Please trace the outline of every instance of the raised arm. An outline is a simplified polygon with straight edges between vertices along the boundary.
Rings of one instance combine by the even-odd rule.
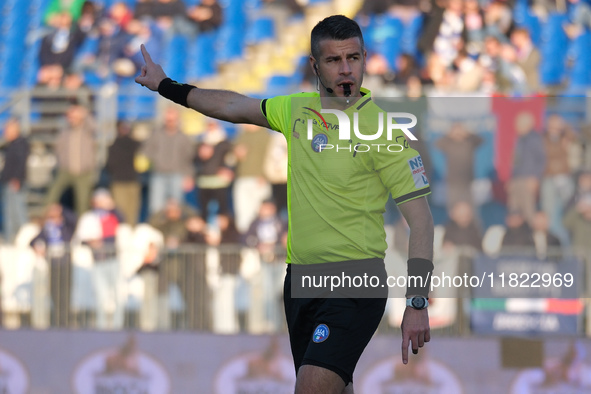
[[[260,104],[261,100],[245,96],[235,92],[223,90],[202,89],[179,84],[174,82],[165,90],[170,93],[173,88],[173,92],[183,96],[181,100],[186,98],[186,106],[195,110],[209,117],[234,123],[248,123],[258,125],[266,128],[270,128],[268,121],[263,115],[260,109]],[[142,43],[141,50],[145,64],[142,68],[139,76],[135,78],[136,83],[140,84],[153,91],[159,91],[162,95],[163,89],[162,82],[168,78],[160,65],[153,62],[150,55]],[[165,85],[170,82],[164,81]],[[165,98],[169,94],[164,94]]]

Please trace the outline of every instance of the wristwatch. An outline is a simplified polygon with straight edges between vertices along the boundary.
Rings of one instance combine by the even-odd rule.
[[[406,306],[409,306],[415,309],[420,310],[427,308],[429,303],[428,302],[428,298],[426,298],[422,296],[414,296],[410,298],[407,298],[406,302]]]

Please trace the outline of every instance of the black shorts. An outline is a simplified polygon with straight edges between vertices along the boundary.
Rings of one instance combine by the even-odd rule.
[[[346,385],[352,382],[353,373],[359,358],[375,332],[384,313],[387,298],[291,298],[291,265],[288,264],[284,287],[284,303],[292,353],[294,360],[296,375],[301,365],[313,365],[328,369],[336,373],[342,378]]]

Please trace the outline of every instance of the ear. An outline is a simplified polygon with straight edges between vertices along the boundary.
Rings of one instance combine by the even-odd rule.
[[[367,62],[367,52],[365,48],[363,50],[363,70],[364,74],[366,72]]]
[[[318,68],[316,59],[311,55],[310,54],[309,59],[310,65],[314,74],[317,75],[318,75]]]

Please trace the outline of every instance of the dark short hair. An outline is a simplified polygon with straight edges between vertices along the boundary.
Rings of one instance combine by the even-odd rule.
[[[313,29],[311,33],[311,51],[314,58],[318,59],[320,50],[319,46],[321,41],[326,39],[339,40],[344,40],[357,37],[359,38],[362,48],[364,47],[364,42],[361,30],[357,22],[343,15],[333,15],[319,22]]]

